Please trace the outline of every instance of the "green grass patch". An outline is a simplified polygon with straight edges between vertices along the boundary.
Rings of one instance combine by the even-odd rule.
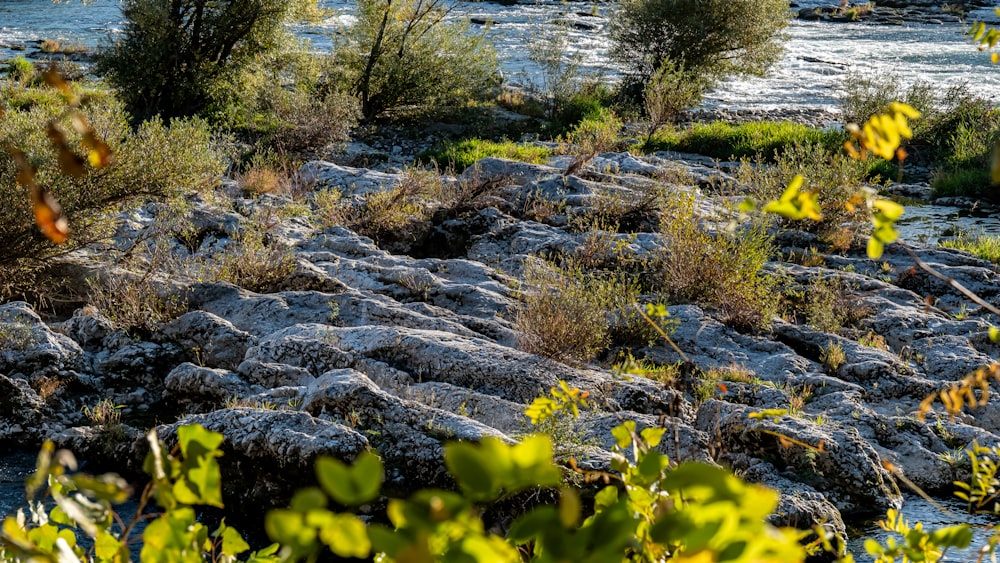
[[[460,172],[481,159],[489,157],[497,157],[537,164],[543,163],[553,154],[549,148],[519,144],[511,141],[494,141],[479,139],[467,139],[459,141],[446,141],[434,148],[419,155],[421,159],[432,160],[444,167]]]
[[[939,246],[963,251],[988,261],[995,263],[1000,263],[1000,236],[993,236],[982,234],[975,235],[964,232],[959,232],[954,238],[940,241]]]
[[[794,145],[819,144],[832,152],[839,149],[846,137],[843,132],[816,128],[787,121],[777,122],[754,122],[735,125],[718,121],[709,123],[700,123],[683,130],[664,130],[657,133],[644,147],[645,151],[668,150],[696,153],[723,159],[750,157],[761,155],[768,159]]]
[[[990,172],[984,167],[975,167],[971,168],[949,169],[940,169],[936,171],[931,181],[932,194],[937,197],[960,196],[978,197],[988,189],[991,183]]]

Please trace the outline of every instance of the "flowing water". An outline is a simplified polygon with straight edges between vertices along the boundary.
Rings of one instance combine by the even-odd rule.
[[[24,486],[26,478],[33,472],[35,465],[35,454],[21,451],[1,451],[0,456],[0,517],[14,512],[25,504],[25,491]]]
[[[968,515],[964,504],[957,500],[942,500],[935,506],[922,498],[913,494],[906,494],[902,511],[904,519],[912,526],[918,522],[923,523],[925,532],[960,523],[969,524],[973,530],[973,541],[967,549],[961,551],[949,550],[941,561],[946,562],[971,562],[976,561],[979,551],[987,542],[987,533],[983,530],[987,526],[1000,523],[1000,518],[986,515]],[[852,539],[848,541],[848,548],[858,563],[874,561],[864,549],[864,541],[870,538],[884,544],[887,537],[893,535],[899,543],[901,539],[898,534],[890,534],[879,527],[876,520],[861,524],[851,531]],[[943,513],[939,507],[946,509],[950,514]]]
[[[768,78],[729,81],[707,97],[706,107],[774,109],[800,107],[835,109],[838,89],[851,72],[882,74],[897,71],[905,82],[926,80],[943,88],[966,81],[973,90],[988,98],[996,99],[1000,90],[1000,65],[992,65],[963,38],[961,25],[952,23],[891,26],[856,23],[835,24],[794,20],[789,27],[784,56]],[[496,44],[505,73],[511,80],[522,82],[539,82],[538,67],[530,59],[530,45],[561,28],[556,22],[576,23],[568,29],[571,51],[580,55],[583,70],[616,80],[615,70],[608,59],[605,27],[612,3],[544,1],[507,6],[486,2],[458,2],[455,17],[470,17],[491,22],[488,26],[480,26]],[[0,0],[0,59],[34,51],[33,41],[52,38],[68,45],[78,44],[93,48],[123,28],[118,0],[95,0],[85,5],[79,0],[54,3],[49,0]],[[320,0],[334,14],[319,25],[297,27],[298,33],[309,40],[313,49],[320,52],[328,51],[337,28],[353,17],[353,3],[340,0]],[[996,19],[989,9],[972,12],[969,19]],[[797,7],[831,4],[818,0],[803,0]],[[11,47],[27,47],[27,51],[15,51]]]

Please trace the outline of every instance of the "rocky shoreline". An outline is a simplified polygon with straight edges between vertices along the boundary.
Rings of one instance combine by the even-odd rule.
[[[776,523],[808,527],[818,522],[843,533],[843,520],[874,515],[901,504],[900,486],[884,462],[890,462],[925,491],[944,495],[969,469],[948,456],[972,443],[1000,443],[1000,411],[992,404],[957,417],[933,416],[921,423],[914,417],[921,400],[993,360],[999,348],[987,338],[988,320],[944,283],[916,270],[907,254],[890,245],[882,261],[869,261],[860,243],[811,267],[775,259],[765,269],[788,285],[806,288],[819,279],[841,283],[858,320],[835,333],[816,330],[801,319],[775,319],[767,332],[745,333],[723,325],[715,312],[686,303],[668,307],[677,327],[672,337],[687,359],[681,379],[673,386],[639,376],[625,377],[597,364],[573,367],[521,351],[514,322],[525,259],[580,247],[586,234],[574,232],[558,214],[541,223],[517,216],[518,201],[559,188],[559,197],[582,208],[601,190],[637,191],[681,171],[693,182],[669,187],[711,202],[725,196],[713,188],[729,175],[709,159],[695,155],[607,153],[569,177],[562,177],[567,157],[556,157],[545,166],[485,158],[463,176],[498,182],[502,196],[463,217],[434,224],[426,241],[409,243],[411,253],[426,255],[437,244],[438,259],[389,252],[344,227],[316,228],[296,217],[282,222],[269,235],[294,250],[295,267],[275,291],[256,293],[228,284],[182,279],[160,280],[160,290],[185,297],[187,311],[148,333],[124,333],[92,306],[60,322],[45,321],[26,303],[0,305],[0,444],[26,446],[50,439],[75,451],[95,467],[138,472],[145,449],[140,433],[153,424],[168,442],[179,425],[196,422],[227,435],[223,465],[227,506],[256,508],[282,505],[294,489],[311,481],[313,460],[322,453],[349,460],[364,450],[376,449],[387,463],[389,493],[450,484],[440,456],[444,442],[495,436],[511,441],[532,430],[523,413],[528,403],[561,380],[590,393],[594,407],[569,429],[572,451],[582,467],[607,468],[612,427],[623,419],[669,429],[661,448],[675,462],[694,459],[719,463],[783,493]],[[201,202],[196,205],[195,233],[173,241],[175,254],[208,253],[235,240],[241,214],[249,215],[269,198],[237,199],[229,211]],[[917,246],[920,258],[995,303],[1000,277],[994,265],[953,250]],[[392,189],[404,176],[316,161],[304,166],[314,190],[337,189],[357,193]],[[81,410],[104,399],[122,406],[124,432],[112,434],[90,424]],[[93,253],[66,257],[61,269],[77,279],[117,272]],[[733,368],[747,376],[718,386],[708,397],[698,395],[692,372]],[[807,255],[816,235],[788,229],[776,237],[781,256]],[[124,245],[153,224],[161,207],[152,205],[132,215],[115,244]],[[638,348],[636,354],[660,365],[682,361],[674,349],[661,343]],[[621,242],[639,253],[662,242],[657,232],[642,232]],[[832,368],[821,356],[833,342],[844,351],[843,363]],[[822,452],[783,445],[781,435],[809,445],[823,444]],[[750,412],[783,408],[776,417],[750,418]],[[795,398],[806,396],[799,408],[788,410]]]

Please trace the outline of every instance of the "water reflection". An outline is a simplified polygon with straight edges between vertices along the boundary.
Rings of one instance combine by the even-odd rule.
[[[897,224],[901,239],[907,242],[933,244],[960,232],[972,235],[981,235],[1000,236],[1000,224],[996,210],[993,206],[966,208],[944,205],[921,205],[907,204],[904,216]]]
[[[948,499],[938,502],[951,512],[951,515],[945,514],[928,502],[917,495],[904,495],[904,503],[901,513],[903,517],[911,526],[919,522],[923,522],[925,531],[932,531],[939,528],[960,523],[968,523],[973,527],[974,533],[973,541],[968,549],[961,551],[949,550],[941,561],[964,562],[976,560],[979,549],[986,545],[987,533],[983,530],[987,526],[1000,522],[1000,518],[988,515],[967,515],[965,506],[961,501]],[[851,538],[848,542],[848,547],[858,563],[874,561],[872,557],[868,556],[864,548],[864,540],[871,538],[883,543],[890,534],[879,528],[876,520],[858,524],[848,532]]]

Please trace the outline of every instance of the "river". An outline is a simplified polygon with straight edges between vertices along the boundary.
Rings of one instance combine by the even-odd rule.
[[[899,73],[904,83],[923,79],[943,88],[966,81],[975,92],[997,101],[1000,90],[1000,65],[993,65],[962,37],[962,26],[954,23],[890,26],[855,23],[835,24],[794,20],[789,27],[784,56],[768,78],[729,81],[707,96],[705,106],[750,109],[772,109],[800,107],[836,109],[838,89],[852,73]],[[570,28],[568,32],[572,51],[581,55],[583,71],[616,80],[615,70],[607,57],[607,38],[604,30],[612,3],[544,1],[507,6],[486,2],[459,2],[455,14],[494,22],[484,29],[497,47],[504,73],[513,81],[524,83],[538,80],[537,68],[530,59],[528,46],[559,28],[553,22],[569,20],[589,29]],[[118,0],[94,0],[86,5],[79,0],[54,3],[44,0],[0,0],[0,59],[25,53],[10,48],[27,46],[29,54],[34,47],[28,43],[42,39],[54,39],[67,44],[79,44],[93,48],[123,28]],[[298,27],[296,32],[310,41],[312,50],[327,52],[337,28],[352,17],[353,3],[336,0],[320,0],[333,14],[319,25]],[[996,19],[990,10],[979,10],[970,14],[970,19]],[[805,7],[831,4],[817,0],[802,0],[796,6]]]

